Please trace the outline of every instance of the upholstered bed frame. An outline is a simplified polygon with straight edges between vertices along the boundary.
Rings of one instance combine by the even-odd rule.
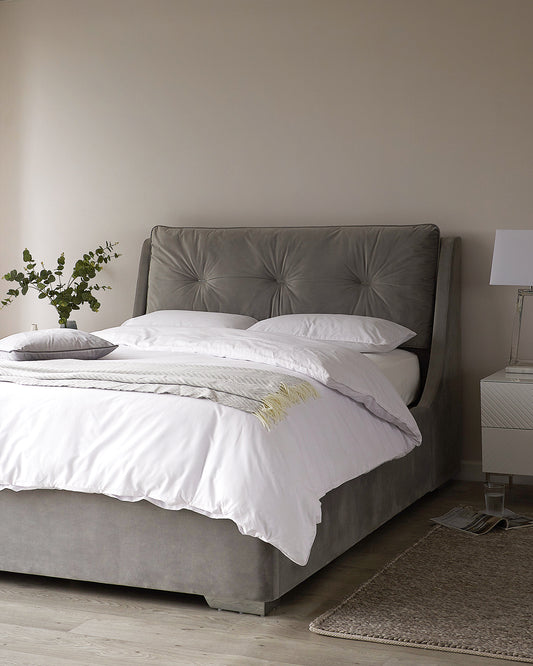
[[[241,534],[230,520],[214,520],[187,510],[167,511],[145,501],[130,503],[103,496],[55,490],[0,491],[0,566],[1,570],[205,595],[210,606],[264,615],[287,592],[423,495],[439,486],[456,472],[459,463],[461,435],[459,300],[460,241],[456,238],[442,238],[434,225],[390,226],[204,229],[156,227],[142,249],[134,311],[134,316],[158,309],[197,309],[246,314],[260,319],[281,314],[318,312],[374,315],[400,323],[418,332],[407,347],[418,354],[423,375],[419,399],[410,407],[423,435],[423,444],[405,457],[390,462],[329,492],[322,500],[323,516],[307,566],[295,565],[270,544]]]

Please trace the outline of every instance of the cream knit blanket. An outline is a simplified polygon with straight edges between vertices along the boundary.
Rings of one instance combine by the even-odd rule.
[[[49,386],[79,388],[90,388],[125,391],[169,394],[187,397],[207,399],[255,415],[267,430],[285,417],[290,406],[319,396],[316,389],[308,382],[292,375],[260,369],[206,365],[154,363],[143,361],[100,360],[92,361],[58,360],[25,362],[0,361],[0,381],[36,386]]]

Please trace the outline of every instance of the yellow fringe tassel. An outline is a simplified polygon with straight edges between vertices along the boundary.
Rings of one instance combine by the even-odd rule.
[[[303,382],[296,385],[288,386],[284,383],[280,384],[279,390],[275,393],[269,395],[262,399],[262,407],[257,410],[254,414],[261,422],[267,430],[285,418],[289,407],[296,404],[301,403],[309,399],[316,399],[319,395],[316,389],[309,382]]]

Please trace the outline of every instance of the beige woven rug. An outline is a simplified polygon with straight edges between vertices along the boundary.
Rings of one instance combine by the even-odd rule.
[[[442,527],[435,527],[423,538],[391,562],[337,607],[311,622],[310,630],[328,636],[495,657],[516,661],[533,663],[533,527],[504,531],[497,530],[482,536],[473,536]]]

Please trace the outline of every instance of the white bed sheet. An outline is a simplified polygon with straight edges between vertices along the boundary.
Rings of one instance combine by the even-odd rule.
[[[406,405],[411,404],[417,397],[420,385],[420,370],[418,357],[415,353],[400,349],[396,349],[386,353],[365,353],[364,356],[373,362],[387,378],[394,387]]]
[[[339,344],[314,342],[311,356],[329,358],[331,368],[319,366],[305,375],[321,396],[291,408],[288,417],[269,433],[254,416],[210,401],[166,395],[57,387],[26,386],[0,382],[0,487],[21,490],[44,488],[104,494],[126,501],[147,500],[167,510],[186,508],[211,517],[233,519],[241,533],[268,541],[299,565],[306,564],[321,515],[320,498],[335,487],[413,449],[419,442],[415,421],[383,375],[360,354],[343,349]],[[106,359],[157,360],[163,364],[177,361],[265,368],[268,361],[292,374],[302,374],[296,359],[307,359],[307,341],[300,343],[267,334],[248,335],[245,331],[219,333],[208,346],[215,355],[205,356],[205,332],[192,333],[185,342],[149,332],[135,341],[135,331],[115,329],[100,332],[101,336],[122,345]],[[360,377],[351,379],[352,367],[359,367],[370,385],[366,406],[339,392],[348,383],[353,397],[362,384]],[[377,417],[369,409],[390,417],[391,422]],[[234,358],[228,358],[229,348],[235,348]],[[143,348],[143,338],[151,349]],[[327,388],[323,381],[338,389]]]

